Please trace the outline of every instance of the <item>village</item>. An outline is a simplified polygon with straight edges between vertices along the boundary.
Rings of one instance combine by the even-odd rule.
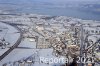
[[[73,58],[77,58],[80,57],[80,58],[84,57],[88,57],[93,58],[93,60],[91,60],[95,62],[88,61],[83,63],[83,61],[81,61],[77,64],[80,65],[87,66],[91,65],[98,66],[100,65],[100,21],[86,20],[75,18],[63,16],[51,16],[47,15],[29,14],[1,14],[0,17],[0,25],[1,23],[5,24],[10,25],[6,28],[11,29],[8,27],[10,26],[13,27],[13,30],[16,30],[14,35],[16,34],[15,39],[8,37],[8,39],[6,39],[7,35],[9,36],[9,32],[5,31],[7,29],[2,29],[7,26],[3,26],[0,29],[0,33],[6,34],[2,37],[3,39],[0,39],[0,56],[1,54],[0,61],[0,66],[39,66],[40,63],[41,65],[42,66],[62,66],[62,65],[66,66],[66,63],[55,63],[50,64],[50,62],[45,63],[44,61],[40,61],[39,59],[40,57],[53,58],[69,58],[68,63],[71,63],[73,60]],[[12,33],[10,37],[14,37]],[[3,50],[7,49],[6,50],[6,51]],[[19,41],[16,40],[18,39]],[[14,41],[15,43],[12,42]],[[91,63],[86,63],[89,62]],[[19,36],[19,40],[18,38]],[[76,61],[78,61],[77,59]],[[1,24],[0,26],[1,27]],[[1,35],[0,37],[1,38]],[[6,54],[8,55],[5,55]]]

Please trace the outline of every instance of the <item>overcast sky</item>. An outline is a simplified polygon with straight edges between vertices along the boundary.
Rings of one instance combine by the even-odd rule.
[[[61,3],[65,3],[70,1],[71,2],[96,2],[94,3],[98,2],[96,3],[100,2],[100,0],[32,0],[34,1],[47,2],[52,2],[57,3],[57,2]],[[29,1],[30,0],[28,0],[28,1]]]
[[[1,1],[44,1],[48,2],[52,1],[61,2],[74,1],[100,1],[100,0],[0,0]]]
[[[3,3],[1,2],[5,3],[9,2],[14,3],[26,3],[30,2],[30,3],[35,1],[40,2],[48,2],[53,3],[51,2],[56,3],[66,3],[67,2],[68,4],[68,1],[73,2],[84,2],[82,1],[87,2],[97,2],[98,4],[98,1],[100,2],[100,0],[5,0],[0,0],[0,3]]]
[[[40,1],[98,1],[98,0],[40,0]],[[38,0],[39,1],[39,0]]]

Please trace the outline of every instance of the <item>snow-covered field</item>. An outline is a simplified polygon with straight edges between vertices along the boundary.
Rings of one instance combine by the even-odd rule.
[[[0,30],[1,28],[2,32],[0,32],[0,39],[2,40],[4,38],[6,42],[10,43],[9,47],[13,46],[18,39],[20,35],[20,33],[18,33],[18,30],[12,26],[8,25],[9,24],[1,23],[0,21]],[[1,55],[10,48],[5,48],[7,49],[0,49],[0,55]]]
[[[30,41],[27,37],[26,39],[23,39],[23,41],[21,43],[18,47],[29,48],[34,48],[35,50],[36,46],[36,42],[32,41],[34,42]]]

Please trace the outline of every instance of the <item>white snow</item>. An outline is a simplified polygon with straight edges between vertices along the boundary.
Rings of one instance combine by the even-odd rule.
[[[5,48],[7,49],[0,49],[0,56],[8,50],[10,48]]]
[[[4,38],[6,42],[10,43],[9,47],[13,46],[18,39],[20,35],[19,33],[15,33],[19,31],[18,30],[12,26],[8,25],[9,24],[1,23],[0,21],[0,25],[2,32],[0,32],[0,39],[3,39]],[[10,48],[5,48],[7,49],[0,49],[0,56],[9,49]]]
[[[36,48],[36,42],[33,41],[32,43],[27,37],[26,39],[24,39],[18,47],[23,47],[32,48]]]

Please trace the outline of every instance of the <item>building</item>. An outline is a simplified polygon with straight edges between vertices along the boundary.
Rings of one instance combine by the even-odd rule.
[[[45,49],[50,48],[51,44],[50,45],[49,39],[45,39],[44,37],[39,37],[37,43],[36,48],[39,49]]]

